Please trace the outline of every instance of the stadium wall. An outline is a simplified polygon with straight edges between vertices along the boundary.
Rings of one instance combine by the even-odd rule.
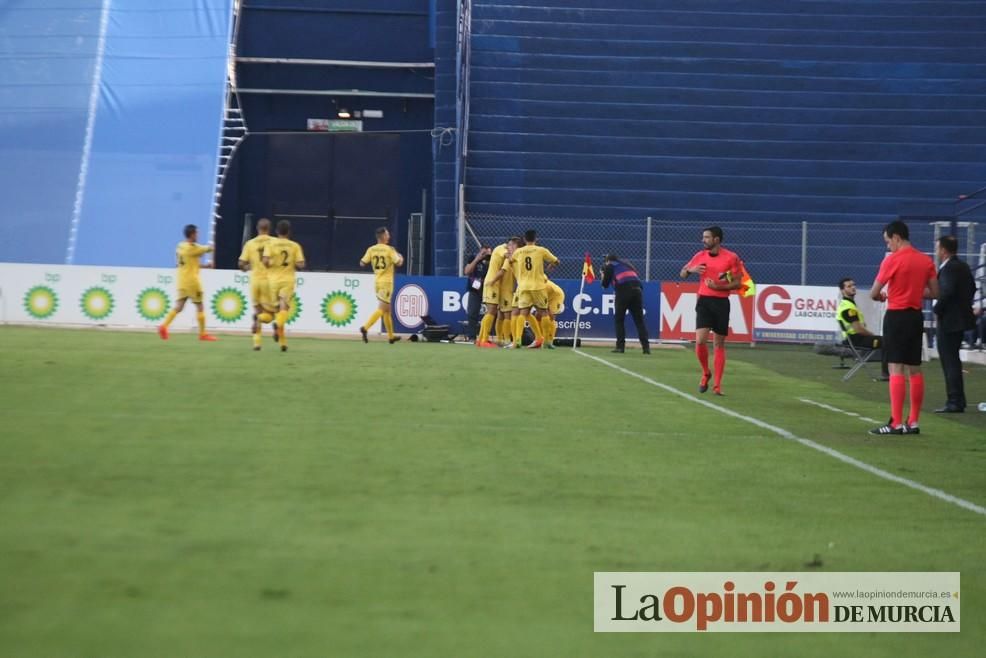
[[[0,39],[6,52],[0,89],[0,159],[8,164],[0,181],[0,195],[4,196],[8,233],[20,239],[0,241],[0,261],[118,265],[167,265],[173,262],[174,245],[181,237],[175,226],[191,221],[205,227],[200,239],[207,240],[221,118],[232,0],[195,0],[179,9],[169,9],[149,0],[107,0],[87,3],[20,3],[0,9]]]
[[[477,0],[473,1],[471,105],[466,205],[468,213],[514,217],[637,218],[729,226],[731,222],[887,222],[907,203],[923,199],[948,200],[981,187],[986,178],[986,106],[986,3],[965,1],[855,0],[772,2],[765,0],[652,3],[630,0]]]

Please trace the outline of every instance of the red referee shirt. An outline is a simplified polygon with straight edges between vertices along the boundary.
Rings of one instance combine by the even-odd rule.
[[[876,278],[877,282],[887,285],[887,310],[921,309],[923,304],[923,296],[929,280],[934,279],[937,275],[934,264],[931,258],[908,245],[892,253],[884,259]]]
[[[709,288],[706,283],[706,279],[711,279],[719,283],[727,283],[733,280],[739,280],[741,276],[740,259],[735,253],[720,246],[718,254],[714,255],[704,249],[695,254],[685,267],[689,269],[702,264],[706,265],[706,272],[700,276],[700,283],[698,291],[698,296],[706,296],[726,298],[734,291],[730,290],[714,290]]]

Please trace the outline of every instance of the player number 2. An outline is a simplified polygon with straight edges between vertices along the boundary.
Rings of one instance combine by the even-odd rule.
[[[288,256],[288,252],[284,250],[283,249],[281,253],[282,257],[282,266],[288,266],[289,257]]]
[[[529,271],[533,269],[533,267],[532,260],[530,256],[524,258],[525,269]]]

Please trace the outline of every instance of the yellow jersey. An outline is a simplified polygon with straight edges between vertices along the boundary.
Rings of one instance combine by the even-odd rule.
[[[261,234],[246,242],[239,257],[239,261],[249,263],[249,268],[251,281],[263,280],[267,278],[268,271],[262,260],[264,246],[273,239],[271,235]]]
[[[177,245],[176,252],[177,276],[179,288],[186,287],[182,284],[197,284],[200,270],[200,257],[205,254],[213,251],[212,247],[186,241],[182,241]]]
[[[492,280],[499,272],[503,267],[504,262],[507,257],[507,244],[501,244],[493,249],[491,253],[489,266],[484,280],[484,284],[490,284]],[[507,277],[510,273],[509,269],[501,279],[501,281]]]
[[[289,239],[278,237],[272,237],[263,247],[263,258],[267,258],[269,263],[267,267],[268,279],[272,282],[294,281],[297,265],[304,262],[304,255],[300,244]]]
[[[545,290],[546,277],[544,267],[545,263],[552,264],[558,263],[558,259],[546,248],[536,245],[527,245],[514,251],[513,258],[518,292]]]
[[[400,260],[400,257],[395,248],[389,245],[378,243],[368,248],[359,262],[364,265],[369,264],[373,270],[375,277],[375,284],[378,286],[382,284],[393,284],[394,278],[395,267]]]

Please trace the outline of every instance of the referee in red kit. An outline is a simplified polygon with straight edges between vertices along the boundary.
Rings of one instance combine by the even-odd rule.
[[[871,290],[871,299],[888,302],[883,324],[883,333],[889,368],[889,393],[891,408],[891,418],[887,424],[870,430],[871,434],[883,435],[920,434],[919,420],[924,394],[924,379],[921,370],[923,338],[923,299],[936,299],[939,292],[936,269],[931,258],[915,249],[909,242],[909,229],[903,221],[893,221],[885,227],[883,237],[890,253],[883,261]],[[904,422],[903,411],[907,382],[910,390],[910,409],[908,420]]]
[[[723,235],[721,227],[713,226],[704,230],[702,236],[703,249],[695,254],[679,273],[683,280],[690,274],[697,274],[700,280],[696,310],[696,355],[703,370],[698,392],[703,393],[707,391],[711,374],[709,369],[707,341],[710,331],[713,335],[714,353],[714,375],[713,390],[716,395],[722,395],[721,384],[726,362],[725,340],[728,333],[730,310],[729,294],[742,286],[742,264],[737,254],[721,246]]]

